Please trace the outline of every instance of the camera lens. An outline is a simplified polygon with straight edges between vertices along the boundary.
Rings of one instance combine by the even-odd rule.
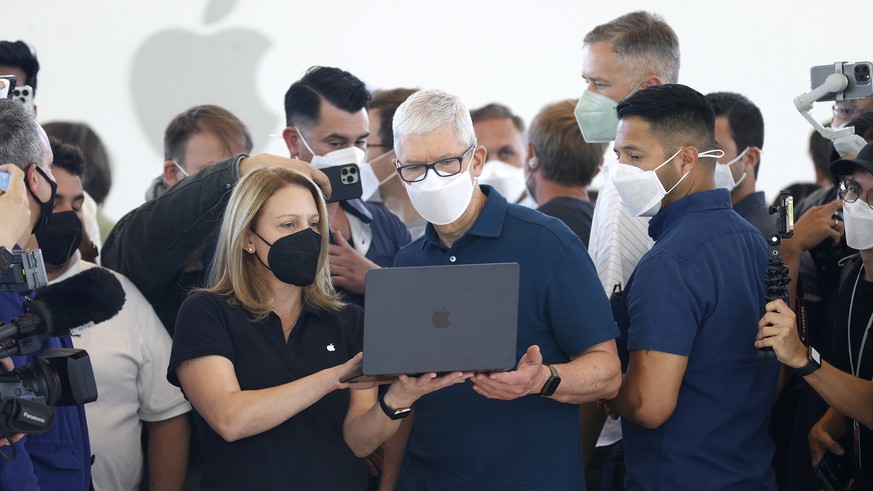
[[[855,79],[857,83],[866,83],[871,80],[870,65],[859,65],[854,68]]]

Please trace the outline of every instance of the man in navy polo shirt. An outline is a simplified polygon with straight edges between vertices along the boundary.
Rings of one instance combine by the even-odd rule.
[[[625,381],[617,397],[607,403],[611,410],[622,417],[625,447],[627,490],[666,489],[775,490],[771,461],[773,448],[767,429],[776,388],[779,367],[773,358],[760,356],[754,346],[758,320],[764,311],[764,282],[768,248],[760,232],[732,210],[730,195],[726,189],[714,189],[714,161],[724,153],[714,149],[715,120],[712,108],[703,95],[685,86],[669,84],[638,92],[617,105],[620,120],[614,147],[619,160],[616,188],[631,214],[650,217],[649,234],[656,242],[631,275],[625,293],[616,296],[619,326],[627,335],[629,358]]]
[[[592,263],[577,235],[558,220],[510,203],[491,187],[476,185],[487,155],[484,147],[477,145],[469,112],[457,97],[435,90],[418,91],[398,108],[393,123],[398,172],[414,207],[429,222],[423,236],[399,252],[395,266],[408,266],[511,262],[520,263],[517,368],[511,372],[477,375],[469,382],[420,398],[395,438],[387,443],[383,485],[389,486],[395,478],[398,490],[454,489],[461,490],[504,489],[584,490],[581,444],[579,434],[578,403],[614,396],[620,384],[619,362],[614,341],[618,332]]]

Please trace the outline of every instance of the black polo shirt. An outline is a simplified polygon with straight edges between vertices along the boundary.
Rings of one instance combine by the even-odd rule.
[[[199,292],[187,298],[179,310],[168,372],[168,381],[180,387],[175,370],[183,361],[210,355],[224,356],[231,361],[242,390],[255,390],[278,386],[346,362],[362,349],[363,310],[351,304],[336,313],[305,306],[286,344],[280,320],[273,312],[264,322],[253,323],[243,308],[230,306],[226,300],[213,294]],[[224,440],[196,413],[196,421],[202,447],[202,489],[265,490],[277,489],[362,490],[366,488],[366,472],[360,460],[356,458],[343,439],[342,425],[349,406],[349,392],[345,390],[330,393],[316,403],[273,429],[232,443]]]

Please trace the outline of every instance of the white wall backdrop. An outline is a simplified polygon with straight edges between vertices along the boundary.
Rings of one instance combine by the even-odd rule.
[[[662,15],[678,34],[682,53],[680,81],[704,93],[727,89],[745,94],[763,110],[767,136],[758,186],[771,198],[788,183],[813,180],[812,164],[805,151],[810,128],[793,107],[792,98],[809,89],[809,67],[839,60],[858,61],[873,60],[873,42],[865,24],[873,12],[873,2],[866,0],[830,7],[812,0],[778,1],[743,0],[695,2],[681,0],[596,2],[573,0],[502,1],[320,0],[313,1],[157,0],[142,2],[98,0],[4,2],[0,19],[0,39],[24,40],[36,47],[41,65],[37,98],[40,122],[62,120],[85,121],[97,130],[109,148],[114,164],[114,185],[105,206],[108,216],[118,218],[141,203],[149,180],[160,173],[162,129],[173,115],[195,104],[216,103],[238,114],[253,132],[257,150],[287,154],[278,134],[283,126],[283,92],[311,65],[337,66],[351,71],[374,88],[437,87],[460,95],[472,109],[492,101],[506,104],[528,121],[547,102],[579,96],[584,86],[579,75],[582,37],[594,26],[633,10],[646,9]],[[819,103],[813,112],[822,121],[829,116],[831,104]]]

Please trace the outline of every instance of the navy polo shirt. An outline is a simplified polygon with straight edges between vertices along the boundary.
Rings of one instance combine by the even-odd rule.
[[[474,393],[471,383],[463,383],[427,395],[416,401],[412,428],[398,483],[398,490],[422,490],[439,489],[468,490],[498,489],[505,490],[585,490],[581,449],[578,406],[535,396],[529,396],[511,401],[491,400]],[[533,344],[541,348],[545,363],[566,363],[573,356],[596,344],[614,339],[618,331],[592,262],[578,236],[559,220],[511,203],[490,187],[482,185],[487,198],[475,225],[449,248],[442,245],[432,225],[427,225],[424,235],[397,254],[396,266],[410,266],[517,262],[520,266],[517,360]]]
[[[278,386],[344,363],[361,351],[363,314],[359,307],[350,304],[340,311],[327,311],[305,306],[286,344],[279,317],[273,312],[264,322],[253,323],[244,309],[229,305],[225,299],[214,294],[200,292],[188,297],[182,305],[178,315],[168,371],[168,380],[175,385],[181,386],[174,370],[186,360],[212,355],[222,356],[230,360],[242,390],[257,390]],[[234,442],[227,442],[214,431],[198,412],[194,414],[202,449],[202,474],[201,489],[256,490],[288,489],[349,490],[366,490],[366,473],[363,465],[345,443],[342,426],[349,407],[349,390],[332,391],[306,409],[272,429]]]
[[[767,431],[771,408],[775,400],[779,365],[775,358],[761,357],[753,344],[758,330],[757,324],[765,309],[764,282],[768,248],[760,232],[732,210],[729,191],[720,189],[698,192],[677,201],[658,213],[650,222],[649,233],[656,242],[633,272],[624,295],[619,298],[626,316],[617,315],[622,331],[627,333],[627,350],[653,350],[689,358],[673,414],[659,428],[648,430],[624,418],[622,424],[626,457],[627,490],[684,489],[775,490],[771,461],[774,447]]]

